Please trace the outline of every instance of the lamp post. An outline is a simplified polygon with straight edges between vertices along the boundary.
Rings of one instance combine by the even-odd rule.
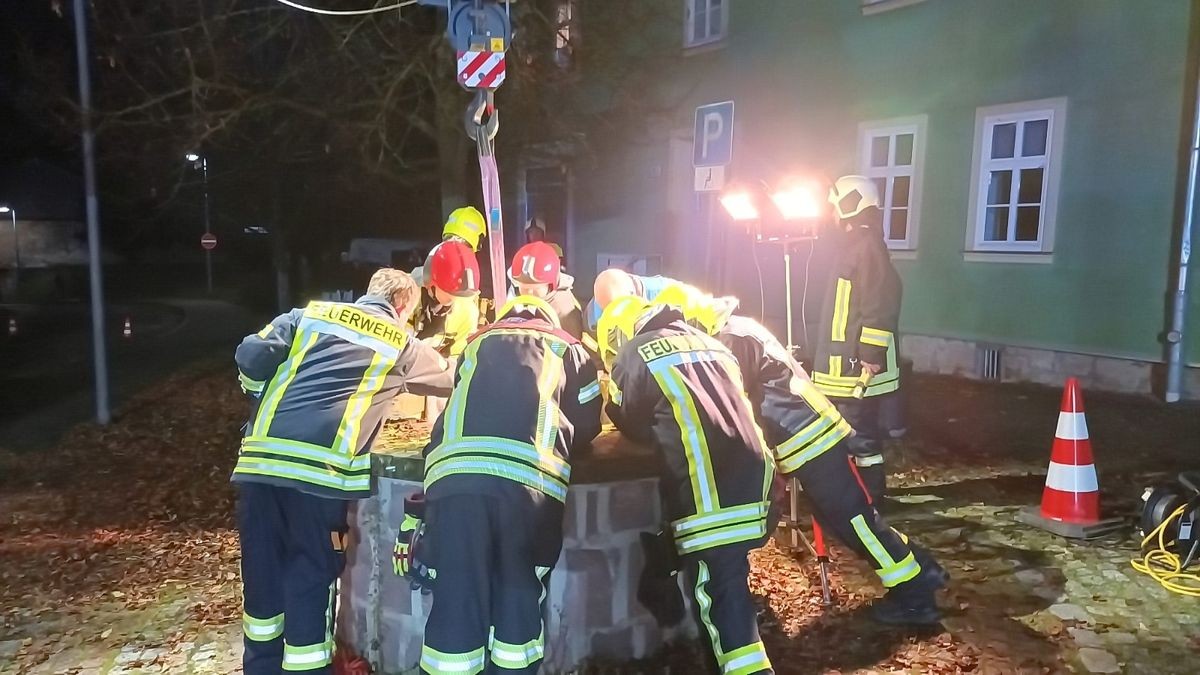
[[[194,167],[199,166],[202,172],[204,199],[204,235],[211,235],[210,208],[210,200],[208,183],[207,158],[199,155],[193,151],[185,155],[185,159],[191,163]],[[206,277],[207,293],[212,294],[213,287],[212,251],[206,247],[205,252]]]
[[[16,210],[9,205],[0,206],[0,214],[11,214],[11,216],[15,263],[15,269],[14,273],[15,279],[15,283],[19,285],[19,281],[21,265],[17,224]]]

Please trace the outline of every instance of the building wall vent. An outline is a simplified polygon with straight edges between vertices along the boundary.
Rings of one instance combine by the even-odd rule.
[[[976,374],[979,379],[990,381],[1000,381],[1002,372],[1002,347],[995,345],[980,345],[976,347]]]

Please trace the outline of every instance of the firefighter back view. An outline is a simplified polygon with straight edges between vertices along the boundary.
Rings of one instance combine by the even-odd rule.
[[[579,342],[560,328],[554,311],[541,299],[520,296],[506,304],[496,322],[472,337],[459,364],[454,391],[426,449],[424,524],[412,522],[421,514],[410,514],[398,540],[397,556],[409,559],[397,565],[397,572],[433,577],[433,604],[425,630],[420,666],[426,673],[536,672],[544,653],[542,615],[548,574],[561,552],[564,502],[570,480],[572,452],[587,448],[600,429],[600,390],[594,367]],[[416,544],[403,530],[425,533]],[[425,575],[424,565],[436,571]]]
[[[577,339],[582,339],[584,328],[581,306],[572,289],[574,278],[562,271],[560,254],[553,245],[543,241],[534,241],[523,246],[514,254],[508,275],[519,295],[532,296],[546,301],[554,310],[562,329]]]
[[[738,302],[733,298],[715,298],[683,284],[675,284],[658,295],[655,302],[680,308],[690,322],[717,338],[737,359],[748,396],[782,473],[798,479],[820,523],[874,569],[888,594],[872,606],[872,615],[880,622],[894,624],[934,624],[942,618],[933,595],[949,577],[929,554],[910,545],[908,539],[892,529],[874,507],[851,462],[846,445],[853,431],[835,407],[815,388],[803,370],[771,332],[755,320],[734,313]]]
[[[453,376],[444,359],[412,336],[405,324],[417,301],[418,286],[406,272],[382,268],[371,278],[367,294],[354,303],[314,302],[280,316],[238,345],[235,357],[243,389],[255,398],[254,409],[232,478],[239,490],[237,517],[242,556],[245,643],[244,672],[248,675],[277,675],[282,671],[331,672],[335,582],[344,567],[347,502],[371,495],[369,450],[392,398],[405,389],[418,394],[448,395]]]
[[[879,417],[881,397],[899,390],[900,376],[897,349],[897,332],[901,298],[901,283],[883,240],[879,193],[874,182],[865,176],[844,176],[834,183],[828,196],[839,224],[833,230],[835,257],[831,264],[830,281],[822,307],[812,378],[816,387],[833,401],[857,433],[849,442],[850,451],[875,504],[880,504],[885,491],[886,479]]]
[[[755,421],[731,353],[713,338],[687,325],[679,311],[663,306],[653,306],[638,296],[625,296],[608,304],[598,322],[598,340],[602,358],[611,375],[608,415],[625,436],[655,448],[661,459],[663,500],[676,550],[699,614],[698,619],[720,672],[743,674],[772,672],[756,623],[756,609],[747,584],[749,551],[762,545],[767,537],[769,497],[775,470]]]

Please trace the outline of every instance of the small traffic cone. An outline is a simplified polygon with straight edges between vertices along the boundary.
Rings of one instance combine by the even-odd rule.
[[[8,319],[8,333],[9,337],[17,335],[18,331],[18,325],[16,320],[13,316]]]
[[[1086,539],[1102,535],[1122,526],[1123,519],[1101,519],[1100,514],[1098,479],[1084,412],[1084,403],[1077,378],[1069,378],[1066,383],[1041,504],[1039,508],[1028,507],[1020,513],[1020,520],[1066,537]]]
[[[132,334],[131,320],[128,316],[124,318],[123,333],[123,338],[130,338]]]

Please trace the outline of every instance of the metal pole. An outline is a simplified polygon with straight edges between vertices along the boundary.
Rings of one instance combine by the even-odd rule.
[[[1179,253],[1178,273],[1172,307],[1171,326],[1167,336],[1169,346],[1167,379],[1165,399],[1169,404],[1181,400],[1184,364],[1183,343],[1188,298],[1187,289],[1192,232],[1195,222],[1195,214],[1197,183],[1200,178],[1200,84],[1198,82],[1191,143],[1189,167]]]
[[[12,220],[12,228],[14,245],[15,263],[15,281],[18,286],[21,269],[21,262],[19,248],[19,238],[17,224],[17,220],[15,208],[10,208],[10,212]]]
[[[210,203],[208,179],[207,164],[207,157],[202,157],[203,188],[204,190],[204,211],[205,233],[207,235],[211,234],[210,211]],[[207,292],[212,295],[213,286],[212,250],[205,248],[206,264],[206,270]]]
[[[73,0],[75,23],[75,32],[81,115],[81,129],[86,197],[86,210],[89,251],[89,260],[94,372],[95,378],[95,405],[97,421],[103,425],[110,423],[108,379],[104,328],[105,324],[100,244],[98,201],[96,193],[95,144],[91,121],[91,88],[87,31],[87,18],[84,0]]]
[[[792,285],[791,262],[790,247],[788,243],[783,243],[784,253],[785,297],[785,314],[786,328],[787,348],[790,356],[795,346],[793,338],[792,303]]]

